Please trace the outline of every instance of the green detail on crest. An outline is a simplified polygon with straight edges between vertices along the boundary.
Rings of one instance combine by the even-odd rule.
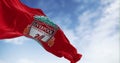
[[[52,22],[52,21],[47,18],[49,17],[43,16],[34,16],[35,20],[42,21],[43,22],[56,28],[58,26]]]

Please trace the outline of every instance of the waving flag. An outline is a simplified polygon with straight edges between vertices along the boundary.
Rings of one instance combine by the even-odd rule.
[[[70,60],[71,63],[76,63],[79,59],[80,61],[80,59],[82,55],[77,53],[77,50],[71,45],[69,41],[64,34],[64,33],[60,28],[60,27],[52,22],[42,11],[43,10],[31,8],[21,3],[20,0],[0,0],[0,39],[8,39],[21,36],[25,36],[29,38],[33,39],[40,43],[44,48],[45,49],[49,52],[59,57],[63,57],[69,60]]]

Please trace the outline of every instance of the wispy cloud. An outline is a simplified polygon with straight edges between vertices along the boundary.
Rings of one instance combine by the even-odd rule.
[[[10,43],[18,45],[21,45],[26,42],[29,42],[29,39],[25,37],[16,37],[18,38],[9,39],[5,39],[4,42],[6,43]]]
[[[0,63],[7,63],[5,62],[1,60],[0,59]]]
[[[81,51],[83,55],[83,57],[81,61],[79,62],[84,63],[119,63],[119,36],[118,32],[119,10],[119,2],[118,0],[112,1],[114,0],[111,0],[107,1],[101,1],[101,5],[95,12],[89,11],[89,10],[85,12],[81,15],[78,16],[79,24],[77,28],[76,26],[76,30],[73,30],[71,36],[72,36],[78,39],[75,39],[76,41],[76,45],[74,42],[74,44],[77,48],[79,52]],[[72,31],[70,30],[66,31],[65,31],[67,36],[68,36],[70,35],[66,33],[69,31]],[[74,39],[74,38],[69,39],[71,40],[72,42],[73,40],[70,39]],[[76,37],[74,36],[78,36]],[[74,32],[75,31],[77,32]]]
[[[25,59],[21,59],[16,62],[17,63],[35,63],[37,61],[33,61],[29,59],[27,59],[23,58]]]
[[[68,60],[66,60],[63,58],[55,58],[57,57],[53,58],[55,57],[50,58],[52,57],[48,58],[45,58],[42,57],[38,58],[20,58],[10,62],[5,61],[1,60],[0,59],[0,63],[49,63],[47,62],[51,63],[55,62],[56,63],[68,63]],[[50,56],[46,56],[48,57]]]
[[[30,59],[22,58],[23,59],[15,60],[14,59],[13,63],[33,63],[37,62]],[[1,60],[0,60],[0,63],[11,63],[13,62],[9,62]]]
[[[76,11],[72,11],[77,15],[76,17],[79,22],[76,24],[77,26],[72,28],[68,28],[68,25],[72,27],[71,23],[78,22],[73,20],[76,18],[72,19],[70,14],[68,15],[67,13],[67,15],[63,13],[56,14],[53,19],[54,21],[58,21],[56,23],[60,25],[68,38],[73,45],[77,48],[78,52],[83,54],[83,56],[81,60],[77,63],[119,63],[119,44],[118,30],[119,10],[119,0],[100,0],[100,6],[98,6],[98,8],[92,10],[88,9],[87,10],[84,7],[84,5],[79,7],[78,7]],[[25,42],[29,40],[23,37],[19,37],[21,38],[18,38],[6,40],[4,41],[7,43],[19,44],[19,45],[24,43]],[[49,61],[39,60],[23,59],[19,59],[19,60],[15,62],[18,63],[36,63],[34,62],[38,63],[42,62],[45,63]],[[45,57],[45,60],[48,57],[53,58],[53,60],[51,59],[47,59],[48,60],[52,62],[52,61],[56,63],[65,63],[69,62],[62,59],[56,59],[56,57],[47,56],[47,53],[45,53],[47,57]],[[84,9],[85,11],[81,14],[80,15],[81,9]],[[77,2],[81,2],[81,0],[74,0]],[[1,60],[0,63],[5,63],[5,62]],[[89,3],[87,0],[84,2]],[[55,6],[52,9],[57,7]],[[53,15],[52,12],[51,15]],[[91,0],[93,1],[95,0]],[[86,8],[88,8],[87,6]]]

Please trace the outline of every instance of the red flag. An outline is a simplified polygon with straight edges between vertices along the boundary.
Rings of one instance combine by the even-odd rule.
[[[75,63],[80,59],[82,55],[77,53],[77,50],[71,45],[69,41],[64,34],[64,33],[59,27],[46,17],[46,15],[41,11],[43,10],[31,8],[21,3],[20,0],[0,0],[0,39],[5,39],[17,37],[21,36],[25,36],[36,40],[37,41],[49,52],[59,57],[64,57],[69,60],[72,62],[70,63]]]

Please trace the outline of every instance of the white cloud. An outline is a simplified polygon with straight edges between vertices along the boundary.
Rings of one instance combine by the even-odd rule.
[[[21,59],[16,62],[17,63],[36,63],[36,61],[33,61],[29,59]]]
[[[78,17],[78,18],[80,22],[78,26],[78,27],[75,28],[75,30],[65,28],[62,30],[64,30],[66,35],[74,46],[76,47],[79,52],[83,54],[83,56],[81,60],[77,63],[119,63],[119,45],[120,47],[119,42],[118,31],[116,29],[117,25],[118,27],[118,23],[119,15],[118,17],[119,7],[119,0],[105,0],[107,1],[101,0],[102,3],[103,1],[103,5],[106,4],[107,4],[105,7],[101,7],[95,12],[87,11]],[[21,37],[19,38],[12,39],[8,40],[4,40],[8,43],[21,44],[22,44],[27,41],[24,41],[28,39]],[[36,60],[25,59],[21,59],[16,62],[17,63],[38,63],[42,62],[44,63],[48,61],[39,60],[35,61]],[[98,19],[96,19],[96,21],[92,23],[95,27],[91,27],[91,21],[92,17],[93,18],[97,16],[101,17]],[[68,61],[58,59],[62,62],[58,62],[59,63],[65,63]],[[65,22],[66,24],[68,20],[72,20],[69,18],[65,17],[66,22]],[[61,20],[61,17],[62,16],[58,16],[59,18],[55,19]],[[56,60],[51,60],[56,63],[57,63],[57,59]],[[4,63],[6,62],[0,61],[0,63]],[[63,27],[62,24],[61,27]],[[54,59],[55,59],[55,57],[53,58]],[[77,0],[79,1],[81,0]],[[107,3],[111,3],[109,4]],[[62,21],[58,21],[60,22]],[[51,58],[53,57],[49,57]],[[100,15],[102,16],[99,16]]]
[[[41,57],[37,58],[31,58],[33,57],[25,58],[20,58],[13,61],[15,63],[69,63],[69,61],[63,58],[58,58],[53,55],[47,54],[45,55],[41,55]]]
[[[70,14],[66,15],[65,16],[63,12],[61,12],[55,17],[54,17],[53,21],[61,27],[62,29],[65,28],[69,27],[69,24],[70,26],[72,22],[71,15]],[[63,26],[64,25],[66,26]]]
[[[66,34],[66,37],[71,40],[69,40],[71,43],[72,44],[75,46],[76,40],[78,39],[77,35],[75,35],[74,31],[69,29],[63,29],[65,34]]]
[[[7,62],[7,60],[5,61],[6,60],[2,61],[4,60],[0,60],[0,63],[35,63],[37,62],[30,59],[24,58],[21,59],[15,59],[15,60],[11,62]],[[39,61],[38,63],[40,63]]]
[[[18,37],[16,38],[11,39],[7,39],[3,40],[6,42],[4,43],[10,43],[18,45],[21,45],[26,42],[29,42],[29,39],[25,37]]]
[[[0,60],[0,63],[6,63],[4,61]]]
[[[118,30],[116,30],[116,27],[118,27],[119,15],[118,16],[119,12],[119,1],[117,0],[115,1],[113,1],[105,7],[101,8],[101,7],[99,8],[103,10],[102,11],[98,11],[98,10],[95,12],[88,11],[79,16],[80,23],[78,27],[76,29],[78,35],[79,33],[79,39],[77,40],[80,40],[79,47],[77,49],[80,51],[82,51],[83,57],[80,62],[81,63],[119,63],[119,37]],[[90,20],[91,21],[90,19],[94,17],[99,15],[100,12],[101,16],[101,17],[94,22],[93,23],[95,27],[91,29],[90,24],[91,26],[90,22],[91,24]],[[104,4],[104,2],[103,0],[104,5],[107,2],[106,0]],[[78,45],[78,44],[79,43],[75,44]],[[108,0],[110,1],[112,0]]]
[[[78,18],[80,22],[80,23],[76,29],[77,30],[68,29],[64,29],[65,33],[71,42],[75,42],[76,43],[71,43],[77,47],[78,52],[82,52],[83,56],[81,60],[81,61],[77,62],[80,63],[119,63],[119,45],[120,47],[119,39],[119,35],[117,27],[118,27],[119,23],[118,20],[119,22],[119,0],[106,0],[108,1],[101,0],[102,3],[100,7],[94,12],[89,11],[89,10],[84,13],[78,17]],[[97,21],[93,22],[92,23],[92,19],[97,16],[100,18],[94,19]],[[104,6],[105,5],[107,6]]]

